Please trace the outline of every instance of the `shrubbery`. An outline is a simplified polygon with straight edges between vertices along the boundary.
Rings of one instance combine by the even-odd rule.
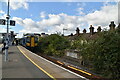
[[[96,39],[92,40],[87,40],[83,38],[79,37],[80,38],[73,41],[70,44],[69,40],[68,40],[62,36],[60,36],[56,34],[51,35],[41,39],[39,45],[39,51],[47,55],[56,56],[63,56],[64,54],[64,50],[67,49],[71,48],[72,49],[77,49],[82,57],[84,62],[86,62],[83,64],[89,68],[94,72],[103,76],[103,77],[112,78],[116,78],[116,79],[120,78],[120,30],[116,30],[114,31],[105,31],[98,34],[100,36]]]
[[[56,34],[52,34],[52,35],[42,38],[41,39],[39,45],[39,50],[40,52],[46,54],[44,55],[57,56],[63,56],[64,54],[64,50],[69,47],[70,47],[70,43],[67,39],[62,36],[60,36]]]
[[[88,43],[80,44],[79,49],[80,53],[83,57],[84,62],[85,60],[86,65],[91,66],[93,71],[96,73],[97,73],[105,77],[110,78],[118,78],[116,79],[120,78],[120,69],[119,64],[120,66],[120,35],[119,30],[115,30],[117,31],[108,31],[102,32],[99,34],[99,38],[95,39],[97,40],[88,41]]]

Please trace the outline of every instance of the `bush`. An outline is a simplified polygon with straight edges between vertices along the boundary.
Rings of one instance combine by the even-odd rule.
[[[39,45],[39,50],[42,54],[43,53],[47,55],[54,56],[63,56],[64,54],[64,50],[70,46],[69,41],[65,38],[56,34],[53,34],[51,35],[41,39]]]
[[[95,39],[97,40],[89,41],[89,43],[84,45],[84,48],[83,46],[81,50],[80,48],[84,61],[86,61],[93,66],[92,67],[92,68],[94,72],[99,74],[105,77],[110,78],[120,78],[120,66],[119,68],[120,62],[120,57],[119,59],[120,55],[120,34],[118,30],[115,31],[103,32],[99,34],[99,38]]]

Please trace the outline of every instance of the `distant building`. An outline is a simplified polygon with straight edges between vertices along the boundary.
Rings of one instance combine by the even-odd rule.
[[[42,33],[41,32],[41,37],[45,37],[49,35],[48,34]]]
[[[99,38],[99,34],[102,30],[100,25],[99,27],[98,25],[97,32],[94,31],[94,28],[91,24],[89,28],[90,32],[88,34],[86,29],[83,29],[83,33],[80,33],[80,30],[77,26],[76,31],[76,32],[77,33],[73,34],[72,33],[68,36],[65,37],[67,38],[71,41],[71,45],[73,45],[75,40],[79,38],[82,38],[80,40],[80,44],[87,43],[89,43],[89,40],[93,40],[97,38],[98,36]],[[77,51],[77,49],[73,50],[75,49],[71,50],[67,50],[66,52],[66,56],[69,56],[71,60],[71,58],[72,58],[76,59],[74,58],[80,59],[81,62],[79,63],[83,64],[82,57],[79,53],[75,52]],[[117,28],[114,27],[116,26],[114,22],[115,21],[112,21],[109,26],[110,27],[109,31],[113,31],[117,29],[119,29],[120,31],[120,22]]]
[[[97,31],[96,33],[94,30],[94,28],[91,24],[89,29],[90,31],[88,34],[86,29],[83,29],[83,33],[80,33],[80,31],[79,27],[76,28],[76,32],[73,36],[73,33],[71,36],[71,34],[67,37],[71,40],[74,40],[78,37],[80,36],[86,39],[87,40],[91,40],[97,38],[99,33],[102,31],[101,26],[98,26]],[[115,21],[111,21],[110,26],[109,24],[110,30],[111,31],[112,31],[116,29],[115,26],[116,26],[114,22]],[[120,23],[117,28],[118,29],[120,29]]]

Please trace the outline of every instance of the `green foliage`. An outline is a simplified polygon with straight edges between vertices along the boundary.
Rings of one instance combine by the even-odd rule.
[[[87,43],[87,40],[84,38],[80,36],[81,37],[77,37],[74,41],[71,41],[71,49],[75,49],[79,50],[85,46],[83,45]]]
[[[70,46],[69,43],[69,41],[65,38],[56,34],[52,34],[52,35],[42,38],[41,39],[39,45],[39,50],[42,54],[43,53],[47,55],[56,56],[63,56],[64,54],[64,52],[63,51]]]
[[[119,68],[120,62],[120,34],[118,30],[114,31],[112,31],[106,32],[106,31],[99,34],[99,38],[95,39],[97,40],[88,41],[88,43],[85,43],[79,47],[81,55],[83,56],[83,59],[86,64],[86,65],[90,66],[88,65],[92,66],[92,70],[96,73],[97,73],[105,77],[110,78],[120,78],[120,66]]]
[[[82,56],[83,60],[85,64],[83,64],[89,68],[94,72],[103,76],[103,77],[110,78],[114,78],[112,79],[118,78],[116,79],[120,78],[120,66],[119,68],[120,62],[120,30],[116,30],[114,31],[104,31],[98,34],[100,36],[96,39],[92,40],[87,40],[81,36],[79,38],[75,38],[77,39],[71,41],[71,45],[70,43],[67,39],[62,36],[60,36],[56,34],[51,35],[40,39],[39,47],[39,51],[47,55],[58,56],[62,56],[64,55],[64,51],[65,49],[69,49],[69,46],[72,49],[77,49]]]
[[[119,42],[120,38],[120,33],[119,35],[118,31],[113,31],[111,32],[107,32],[101,33],[101,36],[97,39],[95,45],[93,46],[97,48],[95,48],[94,56],[95,54],[94,62],[95,60],[94,65],[94,67],[95,71],[99,72],[105,76],[112,78],[120,78],[120,67],[119,69],[120,61],[119,63],[120,59],[120,40]]]

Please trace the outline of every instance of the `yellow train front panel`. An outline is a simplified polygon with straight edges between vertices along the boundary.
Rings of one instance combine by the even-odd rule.
[[[35,47],[35,38],[33,37],[31,37],[31,47]]]

